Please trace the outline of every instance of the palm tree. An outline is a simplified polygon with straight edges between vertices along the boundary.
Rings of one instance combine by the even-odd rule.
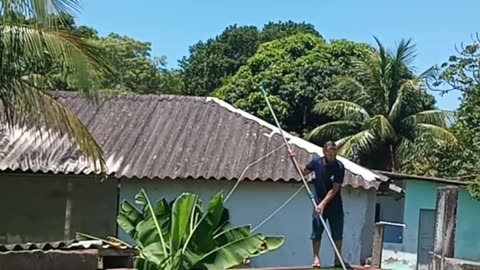
[[[388,52],[376,37],[378,51],[372,50],[366,57],[356,61],[354,68],[358,71],[354,78],[350,77],[340,77],[336,79],[335,87],[358,93],[358,98],[354,100],[334,100],[317,103],[314,107],[314,113],[330,117],[336,120],[318,126],[306,135],[307,140],[336,140],[339,147],[339,154],[350,158],[359,157],[367,165],[379,169],[394,170],[398,169],[398,161],[408,153],[408,147],[418,135],[424,132],[429,132],[438,140],[445,142],[456,142],[456,137],[446,129],[452,114],[446,111],[434,109],[432,105],[426,106],[424,101],[425,95],[423,85],[424,79],[432,74],[433,68],[418,76],[413,76],[410,65],[415,56],[415,49],[410,40],[400,42],[394,52]]]
[[[1,117],[1,124],[10,129],[21,129],[26,128],[37,131],[44,137],[56,138],[67,135],[84,155],[93,161],[95,168],[105,172],[105,164],[102,151],[87,128],[67,109],[48,94],[46,84],[45,77],[35,72],[39,70],[47,70],[53,66],[61,68],[73,88],[81,92],[91,101],[97,101],[94,88],[97,84],[101,75],[113,72],[102,56],[100,49],[94,46],[76,34],[61,29],[57,25],[62,22],[51,17],[61,14],[74,14],[79,8],[79,0],[0,0],[0,107],[3,113]]]

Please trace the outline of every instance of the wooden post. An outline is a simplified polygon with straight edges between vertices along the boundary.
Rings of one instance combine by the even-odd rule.
[[[73,186],[72,180],[69,179],[67,182],[66,201],[65,213],[64,234],[64,241],[66,241],[70,240],[71,226],[72,205],[72,200],[73,192],[72,194]]]
[[[380,223],[376,223],[378,224],[375,224],[375,229],[374,236],[372,260],[372,267],[379,268],[381,267],[382,255],[383,246],[384,230],[384,224]]]
[[[443,258],[454,258],[455,241],[456,216],[458,197],[458,187],[454,186],[448,186],[446,187],[438,188],[437,193],[436,211],[435,230],[435,235],[432,261],[433,269],[442,268],[443,264]],[[436,255],[441,256],[440,266],[437,264]]]

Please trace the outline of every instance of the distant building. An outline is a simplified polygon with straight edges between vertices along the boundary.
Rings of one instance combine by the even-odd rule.
[[[454,185],[459,187],[455,241],[455,258],[476,261],[480,261],[480,234],[478,234],[478,227],[480,223],[480,202],[473,199],[466,189],[466,182],[455,181],[439,178],[417,176],[386,172],[379,172],[393,180],[395,184],[402,187],[405,191],[405,197],[400,199],[392,196],[379,196],[377,200],[378,220],[406,224],[405,228],[400,227],[386,226],[384,234],[384,241],[382,261],[382,268],[399,270],[406,269],[428,269],[427,265],[432,261],[430,253],[433,249],[434,241],[435,220],[437,193],[437,188],[449,185]]]

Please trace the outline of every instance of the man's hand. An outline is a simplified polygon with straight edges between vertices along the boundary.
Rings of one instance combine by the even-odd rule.
[[[322,214],[323,214],[325,208],[325,204],[322,202],[318,204],[315,209],[317,213]]]
[[[288,152],[289,157],[295,157],[295,153],[294,153],[293,149],[290,149],[289,147]]]

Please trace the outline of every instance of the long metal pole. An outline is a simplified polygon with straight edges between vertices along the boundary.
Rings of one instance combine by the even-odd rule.
[[[345,270],[347,269],[345,265],[344,261],[339,251],[336,246],[334,241],[330,233],[327,228],[325,221],[320,213],[317,213],[324,227],[324,229],[337,256],[338,257],[343,269]],[[314,210],[317,205],[315,201],[314,197],[306,181],[297,161],[295,157],[291,155],[291,159],[297,171],[300,176],[308,194],[313,204]],[[271,105],[268,99],[268,97],[264,89],[260,87],[270,111],[274,119],[286,146],[288,151],[290,152],[290,147],[285,137]]]

